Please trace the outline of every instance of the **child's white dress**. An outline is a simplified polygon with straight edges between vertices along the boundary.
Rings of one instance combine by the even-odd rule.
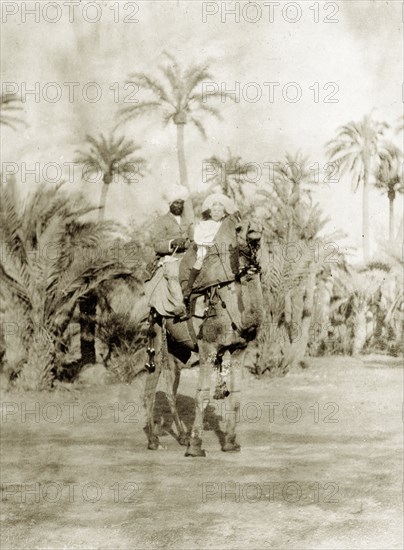
[[[217,233],[222,222],[220,221],[209,220],[205,220],[200,222],[195,226],[194,235],[194,242],[198,245],[197,252],[197,259],[193,267],[199,270],[202,268],[202,263],[207,251],[207,247],[213,245],[215,237]]]

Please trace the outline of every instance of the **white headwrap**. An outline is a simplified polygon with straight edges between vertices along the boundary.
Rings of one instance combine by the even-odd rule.
[[[189,194],[188,190],[186,187],[176,184],[175,185],[165,192],[163,196],[167,201],[170,205],[171,204],[177,200],[181,200],[185,201],[188,198]]]
[[[225,210],[227,214],[231,215],[235,212],[236,208],[233,200],[221,193],[213,193],[207,197],[204,201],[202,205],[202,213],[209,209],[216,203],[221,204]]]

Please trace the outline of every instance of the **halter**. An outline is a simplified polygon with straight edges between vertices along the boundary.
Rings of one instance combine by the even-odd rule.
[[[246,261],[246,265],[239,270],[235,277],[236,282],[240,282],[243,277],[250,277],[260,273],[261,269],[257,257],[259,243],[259,239],[248,239],[248,234],[249,228],[247,228],[247,251],[244,247],[239,247],[239,253]],[[221,307],[226,310],[231,322],[232,329],[236,332],[244,339],[248,340],[249,334],[244,330],[239,327],[232,317],[225,301],[217,291],[235,281],[228,281],[209,287],[208,304],[205,310],[205,319],[210,316],[209,313],[215,310],[216,305],[215,298],[219,300]],[[212,365],[217,373],[217,380],[213,398],[217,400],[225,399],[230,393],[226,384],[226,373],[223,373],[223,357],[225,352],[224,348],[220,348],[211,359]],[[241,344],[234,344],[225,349],[230,351],[236,349]],[[223,262],[221,258],[222,266]]]
[[[257,258],[260,239],[249,239],[248,235],[250,228],[249,224],[246,234],[246,238],[248,250],[245,250],[245,248],[239,247],[238,251],[240,255],[244,257],[247,261],[245,266],[239,270],[235,277],[235,281],[240,282],[243,277],[255,275],[261,273],[261,268]],[[214,309],[214,304],[213,299],[216,295],[220,301],[222,308],[227,310],[231,323],[232,329],[238,332],[244,338],[244,331],[240,329],[231,317],[225,302],[217,291],[219,289],[234,282],[232,281],[227,281],[210,287],[209,288],[209,294],[207,311]],[[225,269],[223,261],[219,253],[219,257],[223,267]]]
[[[238,254],[245,259],[245,264],[238,272],[235,276],[234,281],[228,281],[208,287],[203,293],[207,298],[208,303],[205,309],[204,319],[211,317],[217,303],[215,297],[219,300],[223,309],[226,309],[231,322],[231,328],[244,339],[248,340],[249,333],[237,326],[236,322],[232,318],[225,302],[217,291],[235,281],[240,282],[243,277],[250,277],[257,274],[261,271],[257,256],[259,245],[259,239],[249,239],[248,235],[250,228],[249,224],[246,234],[246,246],[238,246]],[[148,321],[149,325],[148,336],[148,345],[147,349],[148,361],[145,366],[149,373],[153,373],[156,369],[155,360],[155,355],[156,351],[153,345],[153,341],[156,334],[154,328],[154,324],[157,320],[159,316],[153,307],[150,311]],[[225,349],[219,349],[215,355],[213,361],[213,365],[217,370],[219,377],[222,376],[223,370],[222,362]],[[228,392],[224,378],[221,382],[217,384],[214,399],[222,399],[228,396]],[[162,326],[163,334],[163,339],[166,338],[166,328],[164,322]],[[225,269],[223,261],[219,253],[220,261]],[[229,346],[229,350],[235,346]],[[236,343],[235,347],[240,347]],[[177,252],[176,248],[173,254]]]
[[[261,268],[259,263],[257,259],[258,247],[258,240],[249,240],[247,243],[248,248],[248,252],[242,249],[238,249],[241,256],[248,260],[248,263],[240,270],[236,276],[236,280],[240,281],[239,280],[246,275],[251,275],[256,274],[261,272]]]

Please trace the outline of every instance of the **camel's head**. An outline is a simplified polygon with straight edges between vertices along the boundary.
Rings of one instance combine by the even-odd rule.
[[[263,231],[262,223],[258,220],[253,218],[254,219],[239,220],[236,225],[236,230],[239,253],[239,261],[240,275],[248,273],[257,273],[259,269],[258,257],[260,248]]]

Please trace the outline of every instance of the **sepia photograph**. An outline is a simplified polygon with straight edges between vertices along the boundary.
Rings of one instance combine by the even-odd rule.
[[[1,0],[0,191],[0,550],[361,550],[404,549],[404,348],[404,71],[404,2],[389,0]]]

